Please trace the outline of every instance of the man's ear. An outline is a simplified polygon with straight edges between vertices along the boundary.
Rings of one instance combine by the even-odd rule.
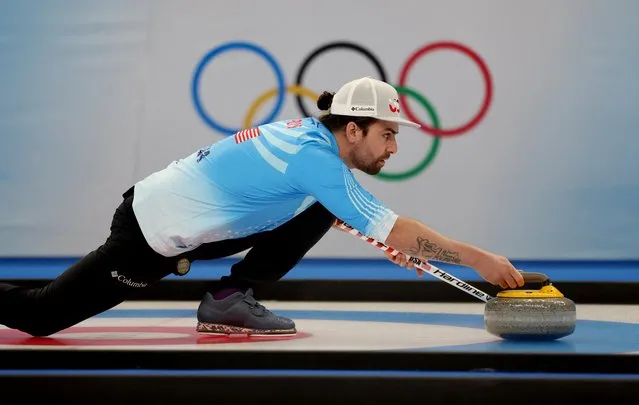
[[[345,130],[345,136],[349,143],[354,143],[357,141],[358,137],[358,133],[361,129],[355,123],[351,121],[346,125]]]

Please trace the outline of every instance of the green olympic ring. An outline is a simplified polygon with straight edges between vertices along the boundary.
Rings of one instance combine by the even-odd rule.
[[[394,181],[401,181],[415,176],[431,164],[437,153],[441,142],[440,137],[437,136],[432,138],[431,146],[425,157],[415,166],[405,171],[397,173],[386,173],[380,172],[375,176],[383,180]],[[433,127],[436,129],[440,129],[440,125],[438,116],[435,111],[434,107],[426,100],[427,99],[415,90],[400,86],[394,86],[399,94],[403,94],[412,98],[419,102],[426,110],[432,122]]]

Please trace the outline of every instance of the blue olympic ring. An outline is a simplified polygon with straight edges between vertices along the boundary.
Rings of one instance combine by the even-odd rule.
[[[205,110],[200,100],[199,87],[200,80],[203,70],[210,61],[221,54],[233,50],[245,50],[253,52],[262,57],[270,64],[274,71],[277,81],[277,97],[275,105],[272,111],[259,125],[263,125],[274,121],[283,107],[285,101],[286,89],[285,81],[283,73],[272,55],[265,50],[255,45],[245,42],[230,42],[212,49],[207,53],[197,66],[192,80],[191,91],[193,102],[198,113],[203,120],[216,131],[228,135],[232,135],[242,130],[241,128],[237,128],[227,127],[215,121]]]

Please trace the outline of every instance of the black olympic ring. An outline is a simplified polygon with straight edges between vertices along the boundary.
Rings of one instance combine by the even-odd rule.
[[[312,51],[303,61],[300,66],[298,73],[296,74],[295,85],[302,86],[302,79],[308,67],[312,61],[323,53],[335,49],[343,48],[345,49],[352,50],[366,57],[376,68],[380,80],[387,82],[387,76],[379,59],[369,50],[357,44],[349,42],[338,41],[326,44]],[[312,116],[304,107],[302,97],[298,94],[295,96],[298,107],[303,114],[303,116]]]

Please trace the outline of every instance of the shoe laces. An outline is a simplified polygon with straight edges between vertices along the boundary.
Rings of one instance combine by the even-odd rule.
[[[271,312],[264,306],[257,301],[252,295],[252,291],[250,289],[245,295],[244,299],[243,300],[247,305],[248,303],[249,308],[257,312],[261,315],[265,315]]]

